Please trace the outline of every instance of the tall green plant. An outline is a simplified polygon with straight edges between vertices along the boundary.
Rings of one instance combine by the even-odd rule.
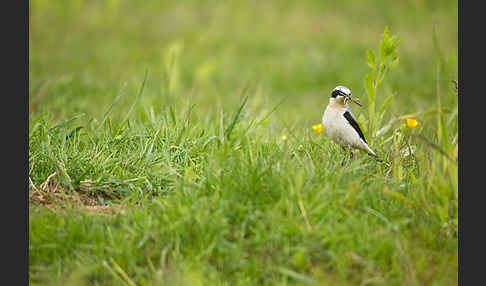
[[[397,35],[390,36],[388,27],[385,27],[382,39],[379,44],[378,60],[376,57],[374,52],[370,50],[366,50],[366,61],[371,70],[366,76],[364,81],[368,99],[369,117],[369,138],[372,139],[375,121],[375,111],[376,97],[378,89],[391,70],[395,69],[399,62],[399,58],[397,48],[402,41]]]

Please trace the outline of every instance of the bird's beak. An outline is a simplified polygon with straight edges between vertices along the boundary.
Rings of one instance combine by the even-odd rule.
[[[351,96],[347,96],[347,99],[355,103],[359,106],[361,107],[362,106],[358,99],[356,98],[352,98]]]

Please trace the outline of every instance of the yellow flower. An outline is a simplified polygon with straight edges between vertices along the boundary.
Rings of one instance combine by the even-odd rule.
[[[286,135],[282,135],[281,138],[283,141],[287,140],[287,136]]]
[[[410,118],[406,118],[406,120],[408,127],[412,128],[416,128],[414,127],[418,126],[419,122],[417,120]]]
[[[321,133],[323,130],[323,125],[319,123],[320,124],[317,124],[312,126],[312,130],[313,130],[318,133]]]

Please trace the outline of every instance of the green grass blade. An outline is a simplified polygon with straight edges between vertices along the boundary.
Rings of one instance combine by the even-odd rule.
[[[229,125],[224,132],[225,135],[228,140],[229,140],[232,132],[234,128],[238,121],[242,111],[247,102],[248,98],[248,95],[246,95],[243,100],[234,116],[232,121]],[[241,96],[244,96],[246,93],[248,89],[248,87],[245,87],[242,91]]]

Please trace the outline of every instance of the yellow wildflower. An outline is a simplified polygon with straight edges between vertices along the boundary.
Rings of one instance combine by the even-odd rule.
[[[419,122],[417,120],[410,118],[406,118],[406,120],[408,127],[412,128],[416,128],[414,127],[418,126]]]
[[[321,133],[323,130],[323,125],[319,123],[320,124],[317,124],[312,126],[312,130],[313,130],[318,133]]]
[[[282,135],[281,138],[283,141],[287,140],[287,136],[286,135]]]

